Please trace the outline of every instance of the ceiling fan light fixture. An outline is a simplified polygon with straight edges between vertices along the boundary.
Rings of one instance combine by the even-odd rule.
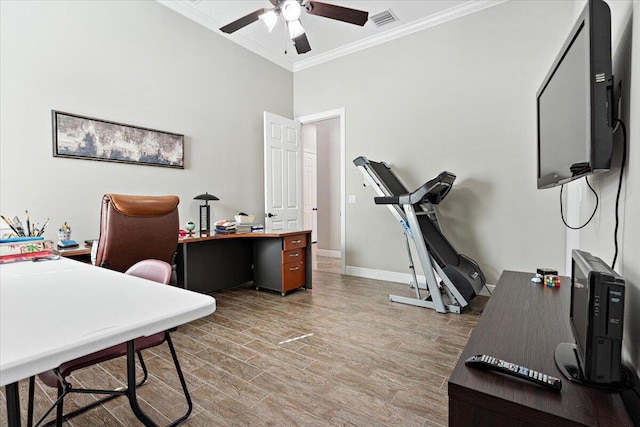
[[[278,19],[278,15],[275,10],[272,9],[260,15],[259,18],[265,25],[270,33],[271,33],[276,24]]]
[[[285,0],[281,6],[281,11],[284,18],[288,22],[298,21],[301,14],[301,7],[297,0]]]
[[[305,31],[301,24],[299,20],[297,20],[293,21],[287,22],[290,37],[292,40],[299,36],[300,36],[305,33]]]

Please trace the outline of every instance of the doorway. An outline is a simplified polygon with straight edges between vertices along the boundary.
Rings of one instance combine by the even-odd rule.
[[[310,206],[311,210],[310,214],[305,216],[307,222],[304,228],[313,228],[308,225],[317,223],[316,236],[313,250],[314,256],[314,265],[323,270],[345,274],[345,196],[345,112],[344,108],[296,118],[302,123],[302,133],[303,150],[307,152],[306,156],[310,163],[316,158],[315,170],[317,174],[316,185],[305,181],[313,176],[313,172],[303,174],[303,187],[306,193],[316,191],[313,195],[305,194],[304,199],[316,201],[317,206]],[[310,165],[309,170],[314,168]]]

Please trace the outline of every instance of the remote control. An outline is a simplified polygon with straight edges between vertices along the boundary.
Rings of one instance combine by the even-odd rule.
[[[466,365],[484,369],[492,370],[506,374],[532,382],[557,391],[561,391],[562,385],[561,380],[555,377],[538,372],[534,370],[487,355],[477,355],[469,358],[465,361]]]

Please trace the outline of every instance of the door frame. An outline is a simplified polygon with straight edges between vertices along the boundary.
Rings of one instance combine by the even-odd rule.
[[[346,170],[345,166],[346,152],[346,138],[345,121],[346,119],[345,106],[337,109],[296,117],[295,119],[303,125],[328,119],[338,118],[340,130],[340,236],[341,258],[341,274],[346,274],[346,209]]]
[[[303,176],[302,182],[303,186],[303,195],[301,196],[303,200],[302,207],[303,205],[303,227],[306,229],[311,229],[311,242],[316,244],[317,240],[317,163],[317,152],[306,151],[303,146],[302,156],[303,160],[302,164]],[[314,201],[311,213],[311,225],[308,227],[306,220],[306,214],[305,210],[306,206],[306,195],[304,189],[309,187],[306,185],[306,166],[308,158],[312,158],[313,168],[312,186],[312,190],[309,190],[313,193]]]

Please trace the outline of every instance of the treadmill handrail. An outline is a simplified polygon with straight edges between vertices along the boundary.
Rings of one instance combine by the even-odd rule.
[[[389,197],[374,197],[374,200],[375,204],[388,205],[396,205],[401,204],[399,200],[401,196],[391,196]]]
[[[447,171],[443,171],[439,175],[423,184],[422,186],[411,193],[410,202],[413,205],[423,202],[425,199],[434,204],[437,204],[449,193],[456,178],[456,175]]]
[[[436,177],[430,180],[414,191],[410,193],[384,197],[374,197],[375,204],[386,204],[415,205],[424,203],[425,200],[432,203],[437,203],[443,199],[450,190],[456,177],[454,174],[445,171],[441,173]],[[435,202],[432,199],[438,200]]]

